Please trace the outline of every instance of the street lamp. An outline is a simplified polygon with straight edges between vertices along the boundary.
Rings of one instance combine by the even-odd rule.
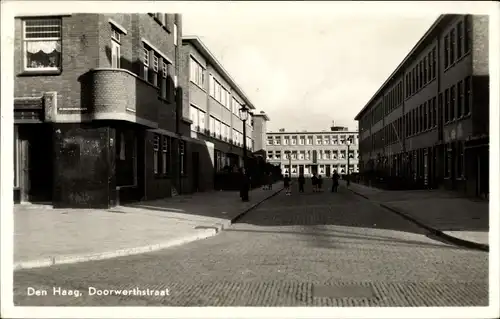
[[[346,142],[347,146],[347,185],[349,185],[350,181],[350,154],[349,156],[350,150],[350,146],[351,142],[349,138]]]
[[[245,170],[245,174],[246,174],[247,166],[247,145],[246,140],[247,142],[246,133],[246,121],[248,120],[249,114],[248,108],[244,104],[239,110],[240,116],[241,121],[242,119],[243,125],[243,166]]]

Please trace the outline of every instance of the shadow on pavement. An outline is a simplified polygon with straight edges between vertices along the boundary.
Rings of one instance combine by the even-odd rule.
[[[400,216],[356,195],[341,185],[337,193],[331,193],[331,180],[325,180],[322,192],[316,193],[311,190],[310,181],[306,182],[306,188],[304,193],[299,193],[297,184],[292,185],[292,196],[287,196],[283,193],[269,201],[262,207],[243,217],[238,223],[239,227],[234,227],[227,231],[233,231],[267,233],[281,233],[308,236],[309,240],[314,239],[316,246],[330,248],[339,240],[356,241],[373,241],[385,246],[413,245],[423,247],[453,249],[463,249],[442,241],[438,241],[426,230],[406,220]],[[255,228],[243,227],[244,225],[267,226],[270,230]],[[291,229],[283,229],[283,226]]]

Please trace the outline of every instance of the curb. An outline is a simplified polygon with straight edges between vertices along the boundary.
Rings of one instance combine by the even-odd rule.
[[[228,227],[244,215],[265,201],[279,194],[284,188],[282,188],[251,206],[227,222],[220,224],[216,224],[210,227],[198,228],[200,230],[195,234],[157,244],[138,247],[121,249],[113,251],[75,256],[67,256],[47,257],[42,259],[22,262],[15,262],[13,266],[14,271],[25,269],[42,268],[65,264],[71,264],[83,262],[109,259],[134,255],[152,252],[181,245],[215,236],[221,231]]]
[[[376,203],[381,207],[386,209],[425,229],[432,233],[434,235],[440,237],[445,240],[458,246],[489,252],[489,245],[474,242],[458,238],[447,234],[422,222],[414,217],[413,217],[408,214],[396,209],[381,203]],[[368,200],[371,200],[366,196],[353,190],[349,189],[351,192]]]

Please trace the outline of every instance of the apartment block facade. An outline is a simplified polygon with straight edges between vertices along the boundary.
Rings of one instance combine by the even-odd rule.
[[[332,126],[330,131],[314,132],[285,132],[283,129],[278,132],[268,132],[266,144],[267,161],[277,166],[280,166],[283,174],[290,174],[290,176],[295,177],[301,173],[305,176],[311,176],[315,173],[324,176],[331,176],[335,170],[340,174],[344,174],[353,173],[358,171],[358,133],[351,131],[344,127],[338,127]]]
[[[42,16],[21,16],[15,18],[14,153],[14,201],[50,202],[57,207],[110,207],[120,202],[167,197],[176,192],[192,192],[203,182],[193,172],[211,164],[207,144],[190,137],[189,111],[182,104],[183,88],[178,84],[181,70],[182,20],[180,14],[160,13],[139,14],[73,14]]]
[[[214,149],[213,159],[215,172],[220,172],[226,167],[243,167],[243,148],[244,144],[243,137],[243,127],[244,123],[240,117],[240,110],[244,105],[250,113],[255,107],[237,84],[200,39],[195,36],[187,36],[182,38],[182,54],[186,68],[184,73],[189,75],[187,89],[184,95],[184,105],[189,106],[189,113],[184,114],[192,120],[191,129],[191,137],[211,143]],[[245,122],[246,130],[246,144],[249,155],[253,149],[253,122],[250,114]]]
[[[383,171],[390,176],[405,176],[424,188],[434,188],[443,187],[457,190],[473,195],[480,195],[488,192],[489,138],[489,78],[488,45],[488,16],[470,15],[441,15],[430,28],[393,73],[355,118],[359,122],[360,150],[360,172]]]

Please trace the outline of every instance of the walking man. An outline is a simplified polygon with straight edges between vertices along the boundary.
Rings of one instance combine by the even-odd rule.
[[[318,175],[317,184],[318,188],[318,192],[321,192],[322,190],[322,186],[323,180],[321,176],[322,175]]]
[[[313,192],[317,192],[317,180],[316,173],[313,173],[312,180],[312,184]]]
[[[303,174],[304,173],[300,173],[298,179],[299,188],[299,192],[303,193],[304,191],[305,178]]]
[[[289,176],[290,175],[286,174],[284,180],[284,182],[285,194],[288,195],[286,196],[291,195],[290,184],[291,181]]]
[[[339,183],[339,179],[340,177],[337,172],[336,170],[335,170],[332,175],[332,187],[331,191],[333,192],[337,192]]]

